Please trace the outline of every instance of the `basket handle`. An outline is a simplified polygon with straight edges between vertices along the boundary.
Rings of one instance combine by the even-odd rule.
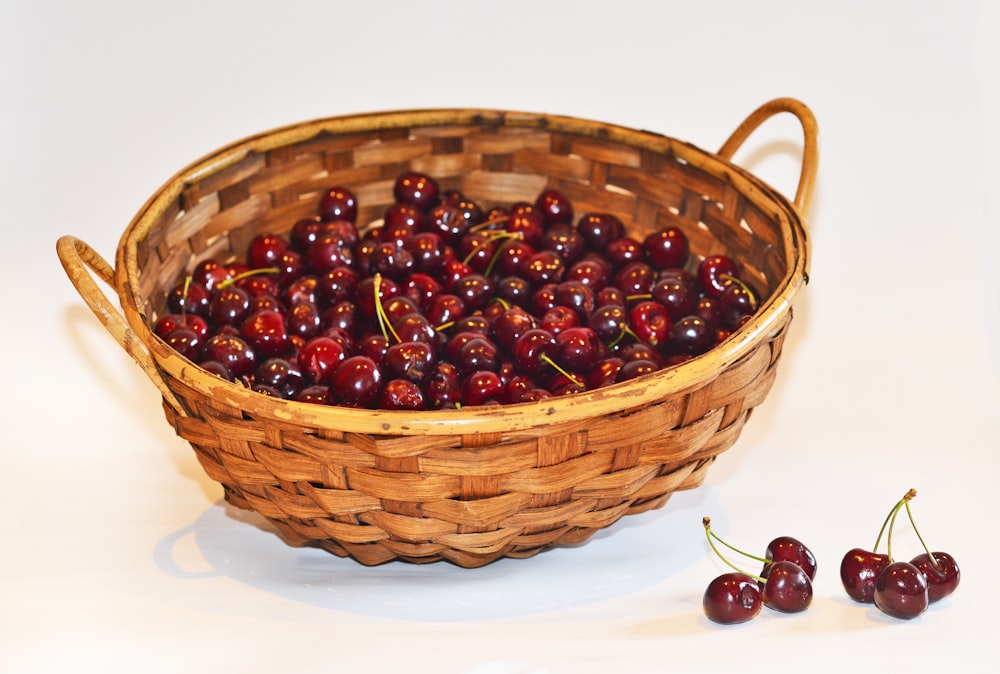
[[[724,143],[717,154],[726,160],[730,160],[749,135],[765,121],[778,113],[789,112],[797,117],[803,129],[804,135],[804,143],[801,172],[794,201],[795,208],[803,215],[808,209],[815,181],[818,161],[818,126],[812,111],[803,103],[797,99],[784,97],[772,100],[760,106],[746,118]]]
[[[57,242],[57,253],[67,275],[85,302],[106,329],[144,371],[151,381],[155,384],[166,401],[181,414],[185,410],[163,380],[147,347],[128,324],[120,311],[116,309],[94,281],[91,271],[107,284],[113,287],[114,270],[95,250],[78,238],[67,235],[59,238]]]

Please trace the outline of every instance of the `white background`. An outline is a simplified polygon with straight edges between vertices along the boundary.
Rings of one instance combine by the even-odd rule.
[[[1000,445],[1000,297],[997,266],[1000,233],[997,152],[1000,11],[996,3],[761,0],[754,2],[442,2],[35,2],[0,0],[0,229],[7,289],[4,294],[0,399],[0,671],[215,672],[405,671],[474,674],[716,670],[946,668],[972,672],[994,657],[998,545],[994,501]],[[427,107],[489,107],[566,114],[660,131],[714,151],[753,108],[776,96],[795,96],[811,106],[821,126],[819,178],[807,222],[812,236],[812,282],[799,297],[776,385],[734,448],[719,458],[699,490],[677,494],[663,509],[624,520],[582,546],[475,570],[396,563],[370,569],[320,552],[287,548],[260,521],[231,509],[163,418],[156,390],[91,315],[57,263],[55,240],[74,233],[112,260],[120,234],[144,201],[177,170],[223,144],[283,124],[362,111]],[[849,547],[871,547],[886,511],[911,486],[919,491],[912,508],[926,542],[957,557],[964,573],[959,591],[914,621],[898,622],[846,599],[836,569]],[[705,620],[699,603],[706,584],[724,569],[706,546],[700,519],[707,514],[728,541],[759,552],[772,537],[788,533],[809,543],[820,561],[813,606],[803,615],[764,613],[752,623],[724,629]],[[767,122],[735,159],[789,195],[797,182],[801,133],[792,117]],[[905,559],[919,548],[903,525],[893,547]]]

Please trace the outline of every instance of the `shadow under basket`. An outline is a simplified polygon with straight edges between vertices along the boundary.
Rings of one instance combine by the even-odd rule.
[[[56,245],[61,262],[85,302],[161,392],[167,421],[193,448],[207,475],[222,484],[228,501],[269,519],[288,545],[312,545],[370,566],[396,559],[419,563],[447,560],[461,567],[477,567],[502,557],[526,558],[553,546],[577,544],[626,515],[661,507],[673,492],[699,487],[715,457],[733,445],[755,406],[763,402],[773,383],[795,296],[807,281],[808,243],[802,220],[812,190],[818,154],[816,120],[798,100],[780,97],[753,111],[716,154],[659,134],[565,116],[475,109],[397,111],[320,119],[267,132],[224,147],[179,172],[147,201],[121,237],[113,268],[82,240],[64,235]],[[150,327],[164,310],[168,290],[203,258],[238,259],[257,233],[288,231],[297,219],[314,215],[320,192],[334,185],[347,186],[358,196],[358,224],[377,221],[392,202],[394,178],[407,169],[433,175],[444,189],[456,188],[485,207],[533,199],[546,187],[569,196],[577,213],[606,212],[619,216],[634,239],[667,225],[681,226],[690,239],[693,263],[710,254],[732,255],[764,298],[752,319],[713,350],[675,367],[588,392],[524,404],[413,412],[353,409],[270,398],[205,372],[154,336]],[[794,114],[804,130],[803,164],[796,197],[792,202],[729,159],[764,120],[784,111]],[[121,311],[101,292],[97,279],[117,292]]]

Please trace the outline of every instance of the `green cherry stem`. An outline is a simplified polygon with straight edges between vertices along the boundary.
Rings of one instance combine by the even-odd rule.
[[[248,270],[217,283],[219,288],[225,288],[247,278],[258,275],[279,273],[281,270],[277,267],[266,267]]]
[[[906,512],[912,526],[932,565],[936,571],[943,574],[944,570],[939,565],[936,559],[924,540],[918,529],[914,520],[908,500],[905,503]]]
[[[721,281],[728,281],[733,283],[742,288],[748,295],[750,297],[752,310],[756,311],[758,305],[758,301],[753,291],[750,289],[748,285],[738,278],[734,276],[726,274],[724,274],[719,277]]]
[[[876,552],[883,536],[888,529],[887,542],[887,554],[891,562],[892,559],[891,550],[891,540],[894,523],[900,509],[908,504],[917,494],[916,489],[910,489],[892,508],[884,521],[879,533],[872,551]]]
[[[509,216],[503,215],[505,216],[500,216],[486,220],[470,228],[469,232],[472,233],[490,229],[495,224],[505,222],[509,220]]]
[[[374,295],[375,309],[376,315],[382,335],[388,340],[390,332],[395,339],[397,343],[402,341],[389,321],[380,297],[381,289],[382,277],[380,273],[376,273],[373,278]]]
[[[541,354],[540,359],[550,365],[560,373],[567,377],[577,388],[584,389],[585,385],[582,381],[573,374],[569,372],[556,363],[553,359],[546,354]]]
[[[716,540],[726,547],[738,553],[750,558],[766,563],[767,560],[744,552],[730,545],[716,535],[711,529],[711,522],[710,518],[706,516],[702,521],[706,533],[706,537],[711,548],[722,561],[728,566],[738,572],[744,574],[753,578],[759,582],[764,582],[767,580],[761,576],[749,573],[745,570],[735,565],[724,556],[715,545]]]

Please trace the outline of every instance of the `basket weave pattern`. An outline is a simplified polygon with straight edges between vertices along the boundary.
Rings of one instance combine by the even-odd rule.
[[[494,111],[417,111],[332,119],[290,127],[231,146],[184,171],[153,197],[123,236],[114,273],[128,324],[126,341],[149,358],[137,358],[164,392],[164,414],[178,435],[190,443],[206,473],[223,486],[228,501],[268,518],[288,544],[316,546],[371,566],[395,559],[417,562],[447,561],[475,568],[502,557],[528,557],[553,546],[579,543],[625,516],[663,506],[673,492],[699,487],[715,457],[733,445],[754,408],[762,402],[773,384],[791,314],[791,297],[804,281],[806,245],[796,209],[764,184],[721,158],[670,138],[577,119]],[[392,182],[405,169],[434,175],[443,188],[457,188],[485,207],[531,199],[548,186],[567,194],[576,212],[603,211],[619,216],[635,239],[666,225],[680,225],[688,235],[694,255],[729,254],[741,261],[748,279],[769,296],[759,315],[722,347],[677,368],[577,396],[580,401],[545,401],[488,410],[445,410],[415,413],[303,408],[305,404],[271,399],[208,375],[167,348],[150,331],[171,286],[201,259],[239,257],[257,233],[287,232],[297,219],[313,215],[320,190],[339,183],[357,193],[360,223],[377,221],[393,199]]]

